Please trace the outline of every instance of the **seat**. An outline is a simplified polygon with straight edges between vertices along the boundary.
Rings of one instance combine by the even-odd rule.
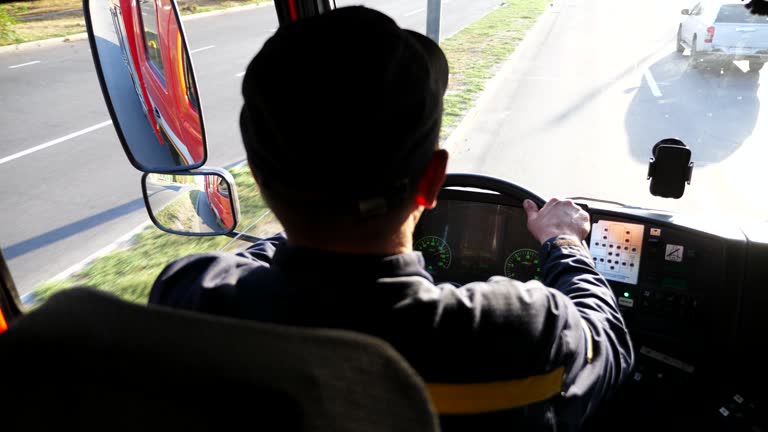
[[[344,331],[298,328],[242,321],[153,306],[139,306],[92,289],[76,288],[53,296],[48,302],[12,324],[0,338],[0,408],[0,421],[4,430],[154,430],[405,431],[438,431],[438,421],[419,377],[387,343],[368,336]]]

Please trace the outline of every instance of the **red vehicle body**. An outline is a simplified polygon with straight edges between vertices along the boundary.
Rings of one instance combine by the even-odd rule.
[[[184,47],[174,10],[169,0],[114,0],[112,13],[118,38],[135,87],[149,121],[161,145],[173,145],[173,154],[177,161],[185,165],[190,165],[203,161],[204,149],[199,106],[199,102],[188,56]]]
[[[234,228],[234,218],[233,218],[229,187],[224,179],[219,179],[217,176],[205,175],[205,189],[210,208],[215,214],[220,225],[226,229]]]

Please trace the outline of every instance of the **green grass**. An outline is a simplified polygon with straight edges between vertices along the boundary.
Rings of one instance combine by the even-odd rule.
[[[21,40],[17,33],[13,27],[17,22],[8,11],[4,9],[0,9],[0,45],[5,41],[9,41],[9,43],[14,43],[17,41]]]
[[[9,45],[52,38],[69,36],[74,34],[83,33],[87,30],[82,17],[67,17],[54,20],[39,21],[19,22],[11,27],[13,34],[11,37],[0,37],[0,46]]]
[[[240,6],[264,3],[266,0],[228,0],[220,1],[222,0],[210,1],[189,1],[190,5],[186,5],[184,0],[178,1],[182,14],[200,13]]]
[[[158,222],[163,226],[172,230],[183,231],[187,228],[194,226],[194,221],[197,219],[195,207],[200,192],[197,190],[190,190],[189,193],[179,197],[156,213],[155,216]]]
[[[271,0],[178,0],[178,5],[183,15],[206,12],[240,6],[260,4]]]
[[[450,132],[460,121],[485,87],[486,81],[495,74],[497,66],[509,57],[549,4],[551,0],[511,0],[450,38],[443,41],[441,45],[448,59],[451,73],[448,91],[444,100],[443,137],[447,137]]]
[[[450,85],[445,100],[445,111],[443,119],[443,134],[451,130],[469,110],[488,79],[492,77],[498,65],[509,57],[540,14],[544,11],[549,0],[514,0],[492,12],[442,43],[451,67]],[[165,266],[176,259],[190,254],[220,249],[231,240],[226,237],[185,237],[165,233],[152,226],[147,228],[118,250],[95,260],[82,270],[63,280],[44,283],[36,290],[37,300],[44,300],[57,291],[77,285],[89,285],[115,294],[127,300],[139,303],[146,303],[151,285]],[[280,230],[280,225],[268,210],[248,169],[242,168],[233,171],[237,184],[243,218],[238,228],[256,236],[269,236]],[[248,244],[242,243],[236,248],[244,248]]]

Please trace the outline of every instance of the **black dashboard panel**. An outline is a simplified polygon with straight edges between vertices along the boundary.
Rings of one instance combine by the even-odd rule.
[[[745,242],[728,239],[673,224],[666,220],[612,210],[587,208],[594,227],[587,240],[599,271],[604,273],[616,296],[641,358],[648,357],[687,374],[721,361],[724,353],[730,352],[737,327]],[[492,276],[502,275],[525,281],[540,277],[537,252],[540,246],[527,230],[527,218],[521,204],[523,198],[470,190],[445,189],[442,193],[437,207],[423,215],[414,235],[414,248],[423,252],[429,270],[437,282],[467,283],[486,280]],[[609,229],[621,228],[611,240],[607,236]]]
[[[692,425],[690,418],[712,419],[720,415],[717,407],[725,392],[745,387],[732,381],[739,374],[723,372],[739,370],[742,358],[734,354],[755,351],[745,348],[742,309],[749,310],[746,316],[752,326],[762,318],[762,312],[743,302],[745,274],[765,274],[765,267],[758,267],[749,272],[745,269],[748,242],[739,229],[724,225],[712,230],[692,228],[697,221],[685,221],[672,215],[629,208],[589,207],[581,204],[590,214],[594,230],[587,239],[596,264],[602,264],[633,339],[636,357],[635,370],[614,404],[608,403],[598,418],[608,422],[594,430],[611,430],[614,421],[635,411],[637,404],[642,404],[651,415],[627,430],[643,430],[654,425],[654,416],[677,415],[681,425]],[[430,270],[437,282],[465,283],[486,280],[492,276],[509,274],[505,264],[516,251],[538,250],[539,245],[527,231],[527,219],[522,208],[522,200],[529,197],[466,189],[443,189],[436,209],[424,213],[414,236],[416,250],[420,239],[430,237],[438,240],[437,244],[426,242],[438,259],[449,248],[450,262],[448,266],[434,266]],[[606,227],[621,227],[611,249],[609,243],[602,244]],[[748,289],[748,296],[755,300],[768,298],[768,290]],[[752,257],[768,257],[768,246],[749,252]],[[635,263],[635,275],[617,273],[625,265]],[[635,255],[628,258],[623,254],[632,252],[632,245],[638,248]],[[523,273],[522,281],[539,275]],[[712,416],[697,417],[704,410]],[[621,252],[617,259],[615,252],[620,245]],[[622,266],[610,273],[610,266]],[[428,263],[435,258],[424,255]],[[523,265],[529,254],[523,254]],[[529,267],[539,263],[530,260]]]
[[[765,356],[765,346],[764,342],[768,333],[768,227],[766,223],[755,226],[748,226],[743,229],[749,240],[747,250],[744,287],[741,303],[739,328],[737,336],[739,350],[734,353],[734,357],[743,361],[742,366],[735,371],[735,378],[743,382],[747,382],[752,392],[758,394],[763,393],[768,380],[762,373],[756,373],[755,364]]]
[[[688,373],[717,362],[718,354],[730,349],[731,337],[736,330],[740,287],[740,279],[728,277],[733,269],[740,270],[739,257],[743,258],[743,244],[729,244],[729,241],[712,235],[681,228],[655,220],[628,216],[591,208],[590,214],[593,224],[605,221],[639,224],[643,226],[642,246],[637,283],[633,284],[613,280],[609,281],[618,301],[640,356],[649,357]],[[601,234],[593,231],[589,238],[591,247]]]

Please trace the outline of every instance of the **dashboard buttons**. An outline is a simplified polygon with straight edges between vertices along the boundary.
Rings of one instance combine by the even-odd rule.
[[[629,298],[620,297],[618,300],[619,305],[622,306],[626,307],[631,308],[634,306],[634,300]]]

